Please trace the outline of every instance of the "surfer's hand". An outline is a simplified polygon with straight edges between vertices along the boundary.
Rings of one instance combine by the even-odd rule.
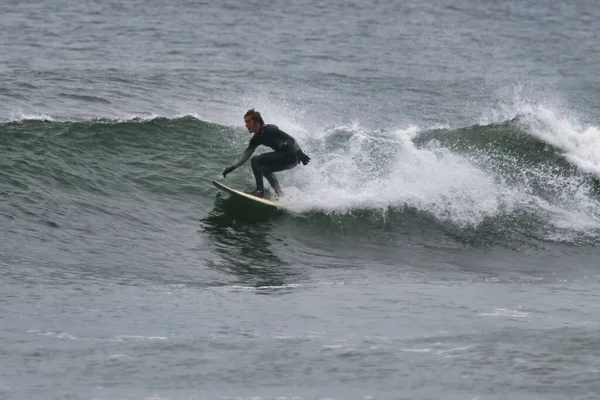
[[[228,174],[234,170],[235,168],[231,166],[226,168],[225,169],[223,172],[223,177],[225,178],[227,174]]]
[[[299,156],[300,163],[301,161],[303,165],[307,165],[309,162],[310,161],[310,157],[305,154],[302,151]]]

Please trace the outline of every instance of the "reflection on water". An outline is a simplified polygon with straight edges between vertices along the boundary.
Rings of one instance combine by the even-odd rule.
[[[277,210],[225,195],[218,194],[213,208],[206,217],[202,219],[202,230],[208,234],[212,245],[223,261],[213,266],[224,272],[237,275],[243,284],[254,286],[278,286],[287,284],[297,278],[297,273],[271,249],[278,240],[273,233],[276,224],[284,219],[285,213]]]

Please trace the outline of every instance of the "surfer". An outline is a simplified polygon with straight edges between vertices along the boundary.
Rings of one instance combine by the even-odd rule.
[[[278,181],[273,173],[279,171],[290,169],[297,166],[301,161],[303,165],[307,165],[310,159],[302,150],[294,138],[281,130],[276,125],[270,124],[265,124],[259,112],[253,109],[249,109],[244,116],[245,125],[249,132],[254,134],[250,140],[249,145],[236,162],[223,170],[223,177],[242,165],[247,161],[259,145],[263,145],[269,147],[275,151],[255,156],[251,159],[251,164],[256,182],[256,189],[249,194],[262,198],[264,195],[263,175],[265,177],[278,196],[281,197],[283,193]]]

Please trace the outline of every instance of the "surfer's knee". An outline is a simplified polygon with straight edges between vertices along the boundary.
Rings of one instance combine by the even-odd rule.
[[[272,175],[272,173],[269,168],[268,168],[264,166],[260,166],[261,172],[262,170],[263,175],[268,176]]]

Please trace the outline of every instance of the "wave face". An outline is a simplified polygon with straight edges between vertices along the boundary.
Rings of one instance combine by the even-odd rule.
[[[450,232],[459,240],[490,243],[528,239],[536,241],[555,241],[567,243],[597,243],[599,236],[598,169],[600,165],[600,134],[595,126],[581,128],[542,108],[521,113],[509,120],[457,129],[368,129],[358,124],[336,126],[309,132],[284,120],[283,127],[295,135],[312,159],[311,163],[280,174],[286,197],[283,201],[287,207],[300,214],[312,213],[323,225],[346,220],[359,225],[376,218],[391,226],[401,225],[411,220],[422,229],[423,220],[429,229]],[[24,204],[29,204],[29,214],[51,202],[62,203],[80,199],[78,207],[97,207],[107,199],[150,198],[163,203],[189,201],[211,204],[216,194],[208,182],[234,160],[245,147],[249,136],[241,128],[210,123],[193,116],[138,118],[126,120],[54,121],[46,118],[14,120],[0,125],[2,141],[2,190],[10,201],[4,215],[14,218],[23,213]],[[253,182],[249,167],[245,166],[227,178],[231,185],[250,189]]]

